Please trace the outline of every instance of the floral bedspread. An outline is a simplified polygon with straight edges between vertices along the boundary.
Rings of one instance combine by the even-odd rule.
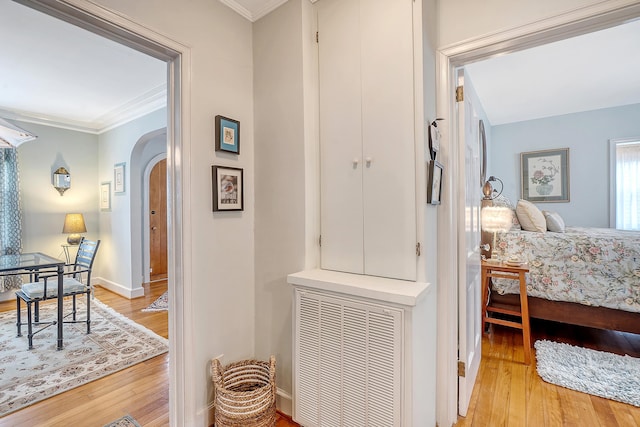
[[[497,236],[496,251],[499,257],[516,255],[529,263],[530,272],[527,278],[527,291],[529,296],[552,300],[581,303],[587,305],[600,306],[640,313],[640,232],[624,231],[611,229],[567,227],[565,233],[541,233],[513,230]],[[518,294],[518,281],[505,279],[493,279],[493,290],[501,294]]]

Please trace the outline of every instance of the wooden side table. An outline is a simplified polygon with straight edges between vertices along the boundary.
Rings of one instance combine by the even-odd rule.
[[[497,264],[492,264],[482,260],[481,267],[483,306],[482,317],[482,330],[484,334],[486,323],[492,323],[514,328],[521,329],[523,334],[524,360],[524,364],[530,364],[531,356],[530,321],[529,315],[526,281],[525,275],[529,272],[528,265],[512,266],[503,263]],[[492,307],[488,305],[489,299],[489,282],[491,278],[499,278],[515,280],[519,280],[520,298],[520,310],[512,310],[496,307]],[[520,317],[520,322],[501,319],[488,316],[489,312],[499,313],[517,317]]]

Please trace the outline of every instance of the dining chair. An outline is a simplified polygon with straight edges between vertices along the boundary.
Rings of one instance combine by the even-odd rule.
[[[93,289],[90,282],[92,266],[101,240],[93,241],[83,238],[81,239],[74,263],[65,265],[63,284],[63,297],[72,297],[72,312],[65,314],[64,318],[71,316],[71,320],[62,323],[86,323],[87,334],[91,333],[90,326],[90,302]],[[35,282],[23,284],[20,290],[16,291],[17,301],[17,337],[22,336],[21,326],[27,325],[28,333],[29,349],[33,349],[33,336],[50,326],[55,325],[58,321],[40,321],[39,303],[46,300],[58,298],[58,287],[57,274],[51,274],[47,272],[40,274],[34,273]],[[86,320],[77,320],[77,311],[76,296],[86,294]],[[25,301],[27,308],[27,323],[21,321],[21,301]],[[34,325],[39,328],[35,331],[33,329]],[[32,305],[34,310],[32,316]]]

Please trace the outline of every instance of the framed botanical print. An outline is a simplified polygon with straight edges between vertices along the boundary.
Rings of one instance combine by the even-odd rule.
[[[240,150],[239,146],[240,142],[240,122],[223,116],[217,115],[215,118],[215,150],[239,154]]]
[[[100,192],[99,196],[100,204],[100,210],[107,211],[111,209],[111,181],[107,182],[102,182],[100,186]]]
[[[118,163],[114,165],[114,193],[125,193],[125,163]]]
[[[533,202],[569,202],[569,148],[529,152],[521,152],[521,190],[523,199]]]

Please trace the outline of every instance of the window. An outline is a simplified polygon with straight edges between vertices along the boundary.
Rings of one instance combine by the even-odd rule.
[[[612,227],[619,229],[630,230],[640,230],[640,138],[628,139],[611,140],[611,162],[612,166],[611,173],[612,186],[611,191],[611,217],[610,222]]]

